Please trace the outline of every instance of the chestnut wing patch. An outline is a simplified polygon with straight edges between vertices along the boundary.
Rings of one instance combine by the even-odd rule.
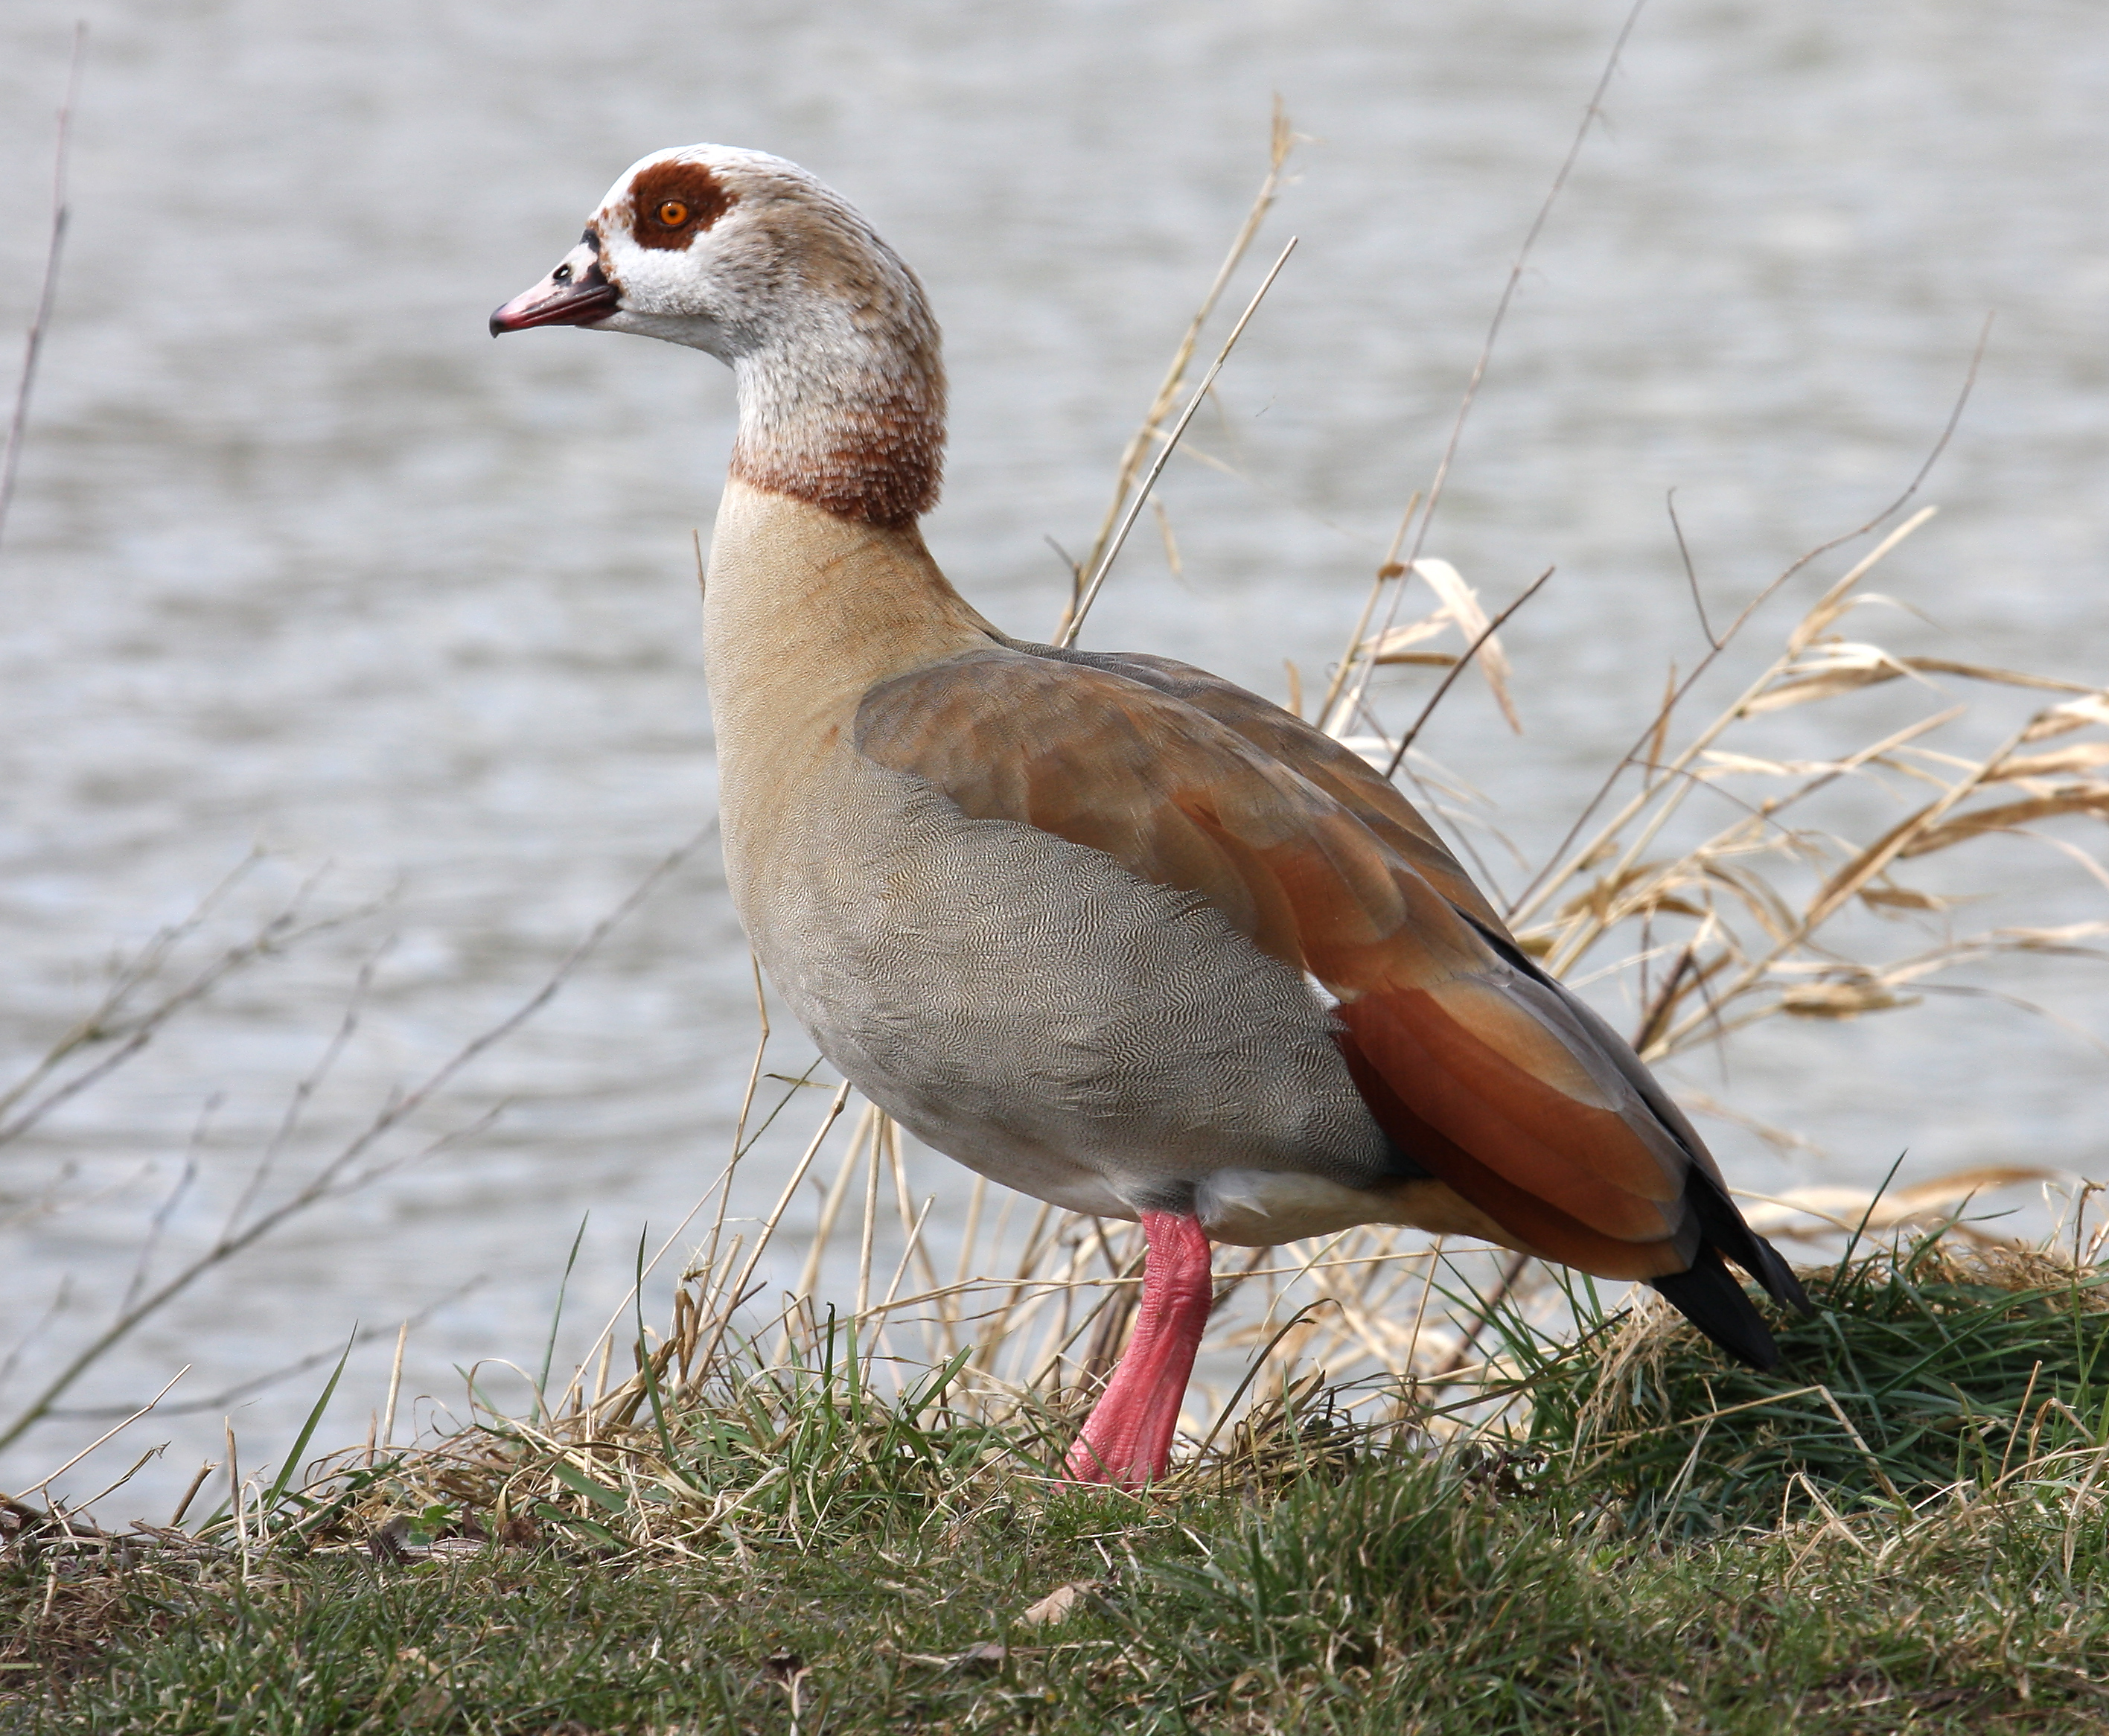
[[[1440,882],[1464,877],[1439,844],[1441,880],[1421,867],[1431,842],[1399,817],[1336,770],[1355,802],[1262,750],[1266,721],[1219,700],[1249,726],[1241,729],[1151,682],[1094,663],[993,645],[877,685],[856,715],[856,746],[874,762],[925,780],[975,818],[1019,821],[1110,854],[1139,876],[1204,898],[1264,952],[1322,982],[1339,998],[1344,1047],[1371,1110],[1405,1151],[1535,1250],[1607,1276],[1637,1277],[1683,1270],[1700,1239],[1685,1197],[1693,1153],[1642,1098],[1591,1019],[1558,988],[1504,958],[1484,918],[1471,920]],[[1401,830],[1420,843],[1411,852],[1394,842]]]

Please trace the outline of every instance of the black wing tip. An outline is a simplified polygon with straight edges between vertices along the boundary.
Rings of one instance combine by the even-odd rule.
[[[1750,1232],[1750,1237],[1760,1268],[1751,1273],[1775,1301],[1806,1317],[1814,1315],[1815,1307],[1795,1273],[1773,1246],[1764,1238]]]
[[[1764,1372],[1777,1368],[1781,1360],[1780,1349],[1754,1303],[1714,1249],[1703,1250],[1696,1264],[1686,1272],[1648,1279],[1649,1283],[1710,1340],[1751,1367]],[[1786,1274],[1795,1294],[1800,1287]]]
[[[1694,1164],[1687,1183],[1687,1199],[1697,1214],[1703,1245],[1716,1260],[1723,1256],[1747,1272],[1776,1302],[1809,1317],[1816,1310],[1792,1269],[1772,1244],[1748,1225],[1715,1174],[1702,1165]]]

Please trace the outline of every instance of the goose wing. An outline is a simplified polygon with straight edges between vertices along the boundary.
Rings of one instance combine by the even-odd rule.
[[[1718,1263],[1723,1253],[1786,1300],[1799,1296],[1783,1262],[1742,1223],[1703,1144],[1619,1037],[1527,958],[1421,816],[1361,762],[1314,730],[1229,684],[1160,659],[1088,657],[1007,644],[978,650],[881,682],[865,697],[856,718],[856,746],[874,762],[926,780],[973,817],[1020,821],[1109,854],[1138,876],[1205,898],[1258,948],[1322,983],[1338,999],[1343,1051],[1371,1112],[1400,1147],[1533,1252],[1605,1277],[1649,1279],[1685,1307],[1679,1285],[1759,1361],[1773,1354],[1761,1322]]]
[[[1126,676],[1185,703],[1239,736],[1267,757],[1295,771],[1338,802],[1476,925],[1507,938],[1502,919],[1420,811],[1391,784],[1357,754],[1303,720],[1225,679],[1177,660],[1141,653],[1097,653],[1019,644],[1018,649]]]

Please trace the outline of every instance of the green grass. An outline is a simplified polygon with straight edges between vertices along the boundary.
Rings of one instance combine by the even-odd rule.
[[[273,1477],[237,1527],[223,1511],[189,1539],[72,1541],[31,1515],[0,1551],[0,1730],[558,1733],[1011,1731],[1819,1733],[2099,1731],[2109,1724],[2109,1440],[2094,1371],[2105,1325],[2092,1270],[2014,1250],[1972,1254],[1930,1241],[1844,1264],[1817,1284],[1818,1316],[1787,1327],[1789,1363],[1773,1377],[1741,1372],[1656,1313],[1593,1322],[1564,1349],[1507,1323],[1531,1407],[1430,1444],[1432,1422],[1359,1436],[1322,1392],[1262,1408],[1227,1452],[1141,1499],[1052,1483],[1064,1422],[969,1403],[958,1358],[888,1398],[833,1330],[788,1368],[725,1363],[701,1390],[675,1394],[645,1372],[601,1406],[532,1425],[496,1425],[370,1466],[354,1458],[304,1487]],[[1064,1619],[1035,1624],[1032,1607],[1060,1586],[1080,1588]]]
[[[1902,1539],[1815,1528],[1687,1546],[1620,1534],[1596,1502],[1515,1490],[1499,1467],[1398,1453],[1256,1502],[1220,1494],[1161,1505],[1067,1492],[938,1524],[905,1506],[874,1507],[815,1548],[755,1537],[704,1558],[612,1562],[545,1546],[391,1565],[355,1553],[270,1562],[246,1585],[227,1558],[61,1575],[17,1566],[0,1594],[0,1620],[18,1639],[3,1718],[11,1730],[215,1732],[788,1730],[795,1674],[803,1731],[1013,1730],[1824,1732],[2101,1729],[2109,1714],[2109,1613],[2099,1514],[2082,1526],[2068,1573],[2064,1514],[2024,1502]],[[1059,1584],[1095,1585],[1059,1625],[1025,1627],[1023,1610]]]
[[[1532,1374],[1524,1444],[1530,1452],[1621,1503],[1629,1519],[1693,1538],[1758,1520],[1884,1506],[1902,1510],[1951,1486],[1991,1487],[2020,1466],[2040,1478],[2046,1466],[2089,1459],[2109,1430],[2109,1273],[2003,1244],[1974,1249],[1932,1235],[1804,1274],[1817,1311],[1808,1318],[1774,1312],[1783,1366],[1767,1375],[1727,1362],[1689,1327],[1659,1304],[1616,1331],[1580,1307],[1596,1333],[1577,1345],[1551,1345],[1519,1322],[1503,1322],[1511,1349]]]

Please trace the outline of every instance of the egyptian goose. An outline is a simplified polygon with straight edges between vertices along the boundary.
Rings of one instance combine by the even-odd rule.
[[[1525,954],[1424,818],[1362,759],[1295,717],[1205,671],[1156,656],[1083,653],[1007,637],[948,584],[917,530],[938,495],[946,400],[937,330],[917,278],[841,197],[786,160],[707,144],[648,156],[622,176],[550,276],[492,314],[493,333],[560,324],[640,334],[708,351],[734,370],[740,419],[708,565],[704,613],[729,887],[775,988],[842,1075],[919,1138],[986,1176],[1077,1213],[1141,1221],[1148,1255],[1133,1339],[1067,1460],[1071,1478],[1135,1486],[1162,1475],[1211,1296],[1210,1241],[1264,1246],[1375,1223],[1478,1238],[1610,1278],[1646,1281],[1733,1354],[1770,1368],[1777,1348],[1724,1256],[1782,1302],[1808,1305],[1786,1263],[1743,1222],[1700,1137],[1617,1033]]]

